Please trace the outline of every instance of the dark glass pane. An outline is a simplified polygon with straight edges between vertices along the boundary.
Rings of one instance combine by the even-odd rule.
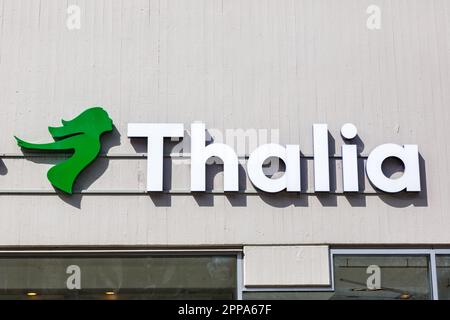
[[[437,273],[438,289],[439,300],[450,300],[450,256],[437,255],[436,258]]]
[[[236,256],[167,256],[75,257],[71,256],[57,257],[6,257],[0,258],[0,299],[148,299],[236,299]],[[75,279],[80,279],[78,287]]]
[[[332,299],[431,299],[431,289],[429,271],[429,264],[427,256],[418,256],[364,255],[336,255],[334,258],[334,271],[335,293]]]

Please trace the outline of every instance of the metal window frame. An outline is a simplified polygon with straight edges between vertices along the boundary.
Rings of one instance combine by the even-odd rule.
[[[412,256],[427,256],[429,261],[428,262],[429,271],[431,296],[432,300],[438,300],[438,295],[436,261],[435,259],[436,251],[435,249],[415,249],[383,248],[377,248],[373,249],[330,249],[331,264],[330,269],[332,270],[332,274],[334,275],[334,255],[379,255],[390,256],[388,255],[397,256],[405,255]],[[332,278],[332,283],[333,291],[335,287],[334,276]]]
[[[439,298],[438,286],[437,279],[437,273],[436,256],[439,255],[446,255],[450,256],[450,249],[434,249],[432,255],[430,259],[432,261],[434,269],[433,282],[433,291],[436,292],[436,296],[435,300],[438,300]]]
[[[437,280],[436,255],[450,255],[450,249],[430,249],[432,248],[418,249],[392,248],[373,248],[367,249],[347,248],[343,249],[337,248],[334,249],[330,248],[329,251],[330,275],[330,286],[326,287],[294,287],[290,288],[286,287],[282,288],[273,287],[255,288],[250,288],[242,287],[242,292],[326,292],[335,291],[334,270],[334,257],[337,255],[392,255],[397,256],[401,255],[422,256],[427,256],[429,261],[430,288],[431,292],[431,298],[434,300],[439,300]]]
[[[334,274],[334,256],[339,255],[420,255],[429,257],[430,280],[432,297],[433,300],[438,300],[437,270],[436,265],[436,255],[450,255],[450,249],[412,249],[390,248],[354,249],[349,248],[341,249],[337,248],[333,249],[329,248],[330,280],[330,285],[322,287],[252,287],[248,288],[244,286],[244,276],[243,272],[244,258],[243,249],[176,249],[122,249],[64,249],[50,250],[48,249],[0,250],[0,257],[9,256],[44,255],[78,255],[82,256],[97,255],[114,255],[118,254],[129,255],[135,254],[166,255],[201,256],[236,256],[236,300],[242,300],[244,292],[330,292],[335,291]]]
[[[91,249],[88,248],[84,249],[54,249],[56,250],[48,249],[26,249],[0,250],[0,256],[7,255],[41,254],[77,254],[81,255],[98,254],[135,254],[133,253],[140,254],[165,255],[209,255],[213,254],[228,255],[235,255],[243,251],[240,249],[199,249],[180,249],[176,248],[172,249],[171,248],[163,249],[165,248],[157,249],[126,249],[128,248],[120,249]]]
[[[41,249],[34,250],[30,249],[22,250],[0,250],[0,258],[5,257],[15,257],[37,256],[41,255],[45,257],[58,256],[62,256],[66,255],[71,256],[89,257],[91,255],[102,255],[107,256],[112,255],[112,256],[120,254],[124,256],[136,254],[137,255],[172,256],[232,256],[236,257],[236,290],[235,295],[237,300],[242,300],[243,272],[242,273],[243,259],[242,249],[127,249],[91,249],[59,249],[55,250]]]

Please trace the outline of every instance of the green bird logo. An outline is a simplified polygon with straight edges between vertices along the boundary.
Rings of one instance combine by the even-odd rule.
[[[93,162],[97,157],[101,149],[101,139],[102,134],[113,131],[113,123],[108,114],[102,107],[93,107],[86,110],[72,120],[68,121],[62,120],[62,127],[49,127],[48,130],[55,141],[51,143],[41,144],[30,143],[15,137],[19,146],[25,149],[34,150],[59,151],[68,152],[72,151],[73,155],[65,161],[56,165],[49,170],[47,174],[48,179],[54,187],[69,194],[73,194],[73,186],[79,174]]]

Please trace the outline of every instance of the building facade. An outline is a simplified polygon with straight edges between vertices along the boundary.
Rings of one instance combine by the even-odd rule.
[[[450,118],[450,2],[446,0],[282,0],[182,1],[114,0],[34,1],[0,0],[0,121],[0,298],[70,298],[121,299],[141,298],[296,299],[450,299],[450,174],[448,137]],[[47,128],[61,125],[61,119],[70,120],[92,106],[101,106],[113,121],[113,130],[102,135],[99,155],[77,178],[71,195],[54,187],[47,177],[48,170],[71,157],[70,150],[63,152],[32,151],[19,147],[13,136],[38,143],[52,141]],[[265,192],[256,187],[246,172],[250,154],[255,148],[268,142],[300,146],[298,178],[300,191]],[[366,161],[373,150],[384,144],[417,145],[420,191],[383,192],[367,177]],[[191,189],[191,124],[205,123],[209,143],[223,143],[233,148],[238,159],[238,191],[224,191],[224,172],[220,160],[209,160],[204,178],[205,192]],[[165,140],[163,151],[162,191],[148,192],[148,161],[152,155],[146,138],[130,137],[129,125],[135,123],[183,123],[183,138]],[[328,191],[317,191],[318,174],[313,131],[314,124],[327,124]],[[356,145],[356,191],[344,191],[342,150],[344,145]],[[390,158],[382,163],[385,177],[400,180],[406,163]],[[265,173],[275,179],[293,167],[276,160],[264,163]],[[349,122],[357,128],[357,137],[346,140],[342,127]]]

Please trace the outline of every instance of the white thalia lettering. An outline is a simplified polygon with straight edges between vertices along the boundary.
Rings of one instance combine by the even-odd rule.
[[[301,192],[300,147],[296,145],[282,145],[271,143],[259,146],[250,154],[247,164],[247,173],[250,180],[257,189],[272,193],[283,191],[292,192]],[[368,156],[366,163],[366,171],[368,179],[378,189],[385,192],[394,193],[402,191],[417,192],[421,190],[418,145],[400,145],[388,143],[379,146],[372,150]],[[220,158],[223,163],[224,171],[224,192],[239,192],[239,163],[237,154],[230,146],[222,143],[212,143],[207,146],[205,136],[206,128],[204,123],[192,123],[191,128],[191,192],[201,192],[206,190],[205,181],[207,159],[214,157]],[[147,184],[147,192],[163,191],[163,150],[164,138],[184,138],[184,125],[177,123],[130,123],[128,127],[128,137],[142,137],[148,139]],[[328,142],[328,124],[313,124],[313,132],[314,188],[315,192],[330,192],[329,149]],[[358,161],[357,146],[351,143],[342,145],[342,176],[344,192],[358,192]],[[263,170],[263,165],[266,160],[273,157],[281,159],[286,167],[285,172],[281,177],[274,179],[267,177]],[[394,180],[383,173],[382,167],[385,160],[393,157],[399,159],[404,165],[403,176]],[[355,138],[357,134],[357,129],[353,124],[347,123],[341,127],[342,138],[349,141]]]

